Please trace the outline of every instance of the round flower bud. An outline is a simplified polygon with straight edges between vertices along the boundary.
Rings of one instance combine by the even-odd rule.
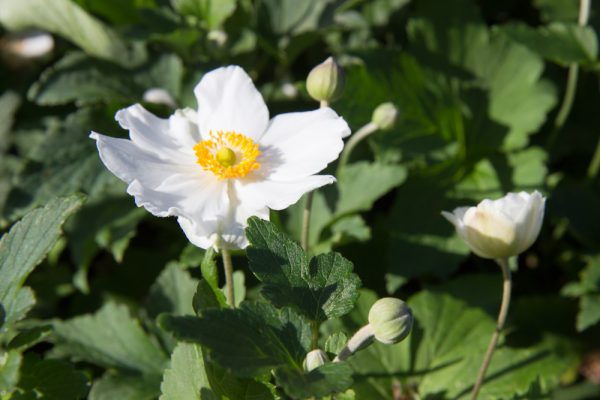
[[[372,122],[376,124],[379,129],[384,130],[389,130],[393,128],[396,122],[398,115],[398,109],[393,103],[387,102],[379,105],[374,111],[372,117]]]
[[[306,86],[309,95],[314,99],[318,101],[325,101],[330,102],[339,98],[343,92],[345,80],[343,69],[338,65],[331,56],[327,60],[313,68],[307,77]]]
[[[481,202],[475,207],[462,207],[455,209],[452,213],[442,212],[443,216],[454,225],[458,234],[475,254],[484,258],[495,259],[506,258],[520,254],[533,244],[539,234],[543,219],[545,207],[545,199],[538,191],[531,194],[525,192],[515,193],[509,193],[502,198],[494,201],[486,199]]]
[[[305,371],[309,372],[323,365],[329,361],[327,354],[323,351],[319,349],[316,349],[311,351],[307,354],[305,359],[303,365]]]
[[[401,341],[408,336],[411,330],[413,322],[412,312],[406,303],[398,298],[383,298],[374,303],[369,312],[368,319],[373,331],[376,340],[385,344],[393,344]]]

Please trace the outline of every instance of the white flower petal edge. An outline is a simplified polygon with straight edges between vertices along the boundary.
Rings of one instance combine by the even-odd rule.
[[[515,193],[510,193],[498,200],[484,200],[475,207],[463,207],[455,209],[452,213],[442,212],[443,216],[454,225],[458,234],[466,243],[474,253],[484,258],[490,258],[494,259],[510,257],[521,253],[531,246],[538,236],[541,229],[545,207],[545,199],[538,191],[531,194],[525,192]]]
[[[137,104],[117,112],[116,119],[123,128],[129,130],[131,140],[112,138],[92,132],[90,137],[96,140],[101,160],[112,173],[128,184],[127,192],[133,196],[137,205],[160,217],[177,216],[179,224],[190,241],[200,247],[239,249],[248,245],[244,230],[249,216],[269,219],[269,208],[279,210],[296,202],[304,193],[335,181],[333,176],[315,174],[337,158],[343,147],[342,138],[350,133],[347,123],[331,109],[326,108],[309,112],[284,114],[276,117],[269,123],[266,105],[247,74],[239,67],[232,66],[218,69],[205,75],[195,89],[199,105],[199,112],[190,109],[178,110],[168,119],[158,118]],[[234,132],[252,140],[258,145],[257,168],[226,176],[206,163],[207,158],[216,157],[216,153],[198,153],[197,147],[212,139],[210,132]],[[246,154],[240,149],[237,157]]]
[[[269,120],[269,113],[262,97],[245,71],[240,66],[229,66],[214,70],[205,74],[194,90],[198,103],[198,123],[201,135],[205,140],[209,138],[209,131],[234,131],[243,134],[257,141],[265,131]]]

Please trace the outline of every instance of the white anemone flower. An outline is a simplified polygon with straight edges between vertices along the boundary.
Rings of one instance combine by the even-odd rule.
[[[545,207],[545,199],[538,191],[531,194],[526,192],[510,193],[499,199],[494,201],[486,199],[482,201],[475,207],[461,207],[456,209],[451,213],[443,211],[442,215],[454,225],[459,236],[463,239],[473,252],[483,258],[496,259],[506,258],[520,254],[532,245],[539,234],[542,224]]]
[[[194,90],[199,110],[186,109],[178,110],[167,119],[158,118],[137,104],[119,111],[115,118],[123,128],[129,130],[130,140],[110,137],[93,132],[89,136],[96,140],[101,160],[112,173],[128,184],[127,192],[134,197],[137,205],[160,217],[175,216],[190,242],[202,248],[242,249],[248,245],[244,232],[247,219],[252,216],[269,219],[269,209],[281,210],[297,202],[303,194],[336,181],[332,175],[315,175],[337,158],[343,147],[342,138],[350,134],[348,124],[329,107],[312,111],[281,114],[269,120],[269,112],[262,97],[244,70],[237,66],[228,66],[206,73]]]

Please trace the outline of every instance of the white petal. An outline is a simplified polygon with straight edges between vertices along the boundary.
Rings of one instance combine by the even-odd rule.
[[[201,221],[196,221],[181,217],[177,219],[180,225],[190,242],[199,247],[206,249],[210,247],[216,248],[238,249],[242,249],[248,246],[248,242],[244,231],[247,226],[247,219],[252,216],[257,216],[265,220],[269,220],[269,212],[267,208],[263,208],[258,210],[252,210],[242,206],[238,206],[227,216],[217,219]]]
[[[180,146],[174,142],[169,134],[170,129],[169,124],[169,120],[159,118],[146,110],[140,104],[136,104],[124,109],[118,111],[115,118],[123,128],[129,130],[131,139],[134,144],[146,152],[152,153],[163,159],[175,162],[178,162],[178,154],[181,154]]]
[[[194,90],[198,103],[198,122],[203,139],[208,139],[209,131],[235,131],[256,140],[262,136],[267,126],[269,118],[268,110],[261,95],[255,87],[250,78],[242,68],[237,66],[229,66],[220,68],[205,74]]]
[[[539,235],[543,221],[545,209],[545,199],[539,192],[535,191],[529,198],[528,211],[526,220],[519,226],[520,241],[519,244],[519,253],[523,252],[533,244]]]
[[[187,108],[180,110],[176,110],[174,114],[169,117],[169,132],[171,139],[180,149],[180,151],[190,154],[194,154],[193,148],[198,142],[202,140],[197,123],[197,114],[195,110]]]
[[[328,175],[315,175],[293,181],[281,181],[265,180],[252,182],[246,181],[235,181],[235,190],[241,204],[247,205],[247,207],[253,208],[268,207],[275,210],[280,210],[288,207],[298,201],[303,194],[325,185],[335,182],[335,177]]]
[[[268,172],[269,178],[275,180],[295,180],[317,173],[325,168],[327,164],[336,159],[343,148],[342,138],[350,132],[347,123],[330,108],[323,108],[314,111],[282,114],[272,119],[266,132],[259,142],[262,153],[258,160]]]
[[[163,217],[174,215],[198,220],[214,218],[218,215],[224,214],[229,207],[226,182],[218,180],[210,173],[205,172],[196,164],[181,165],[168,163],[153,154],[144,151],[129,140],[113,138],[93,133],[91,137],[97,140],[97,144],[101,159],[108,169],[118,177],[129,184],[127,191],[134,197],[137,205],[142,206],[155,215]]]

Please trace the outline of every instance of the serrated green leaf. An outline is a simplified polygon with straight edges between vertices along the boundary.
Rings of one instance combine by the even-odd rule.
[[[210,358],[223,367],[242,377],[251,377],[258,376],[280,366],[286,366],[298,370],[302,370],[302,362],[310,347],[311,337],[310,324],[302,317],[289,308],[278,310],[265,303],[244,303],[241,308],[220,310],[210,309],[205,310],[201,317],[180,317],[165,315],[160,318],[160,325],[179,339],[200,344],[210,350]]]
[[[548,25],[535,28],[530,27],[524,24],[514,24],[502,26],[501,31],[508,35],[512,39],[526,46],[547,59],[562,65],[566,66],[572,63],[590,63],[596,61],[598,50],[597,38],[593,28],[581,26],[574,23],[553,22]]]
[[[22,288],[24,281],[31,272],[44,258],[54,245],[61,233],[61,227],[67,218],[80,208],[83,202],[83,197],[78,195],[65,198],[57,198],[50,202],[44,207],[30,212],[20,221],[12,227],[8,233],[4,235],[0,241],[0,289],[0,301],[6,314],[5,325],[14,322],[22,318],[34,302],[33,293],[27,288]]]
[[[15,186],[9,196],[6,206],[8,219],[13,220],[19,218],[34,207],[45,204],[57,196],[66,196],[79,191],[91,194],[109,184],[120,186],[120,182],[105,169],[100,161],[93,141],[88,138],[88,133],[91,128],[101,130],[104,126],[107,130],[114,123],[99,109],[80,109],[63,119],[52,119],[48,121],[46,132],[41,135],[41,141],[29,143],[28,164],[15,179]]]
[[[218,290],[218,268],[215,260],[216,252],[211,248],[205,251],[204,256],[200,265],[202,277],[210,284],[213,289]]]
[[[377,163],[359,162],[347,166],[341,171],[338,178],[339,198],[335,213],[337,215],[342,215],[347,213],[368,210],[370,209],[375,201],[393,188],[401,184],[407,176],[407,172],[405,167],[397,165],[386,165]]]
[[[346,390],[352,385],[352,370],[346,363],[340,362],[334,363],[327,363],[307,373],[287,368],[280,368],[276,370],[275,377],[278,385],[282,386],[287,394],[293,398],[298,399],[302,399],[314,397],[321,397]]]
[[[171,366],[165,370],[161,387],[161,393],[160,400],[207,400],[218,399],[211,389],[209,379],[204,364],[204,360],[201,347],[195,344],[185,343],[179,343],[171,355]]]
[[[337,355],[345,346],[348,340],[347,336],[342,332],[337,332],[330,335],[327,339],[325,343],[324,350],[329,353],[335,354]]]
[[[50,2],[43,0],[25,0],[16,2],[11,0],[0,0],[0,22],[9,29],[16,30],[34,27],[54,33],[76,44],[92,56],[105,59],[128,67],[144,60],[145,54],[141,47],[131,48],[109,27],[97,19],[93,17],[71,0],[54,0]]]
[[[138,400],[155,400],[159,393],[159,387],[160,381],[153,377],[125,374],[115,374],[107,371],[101,378],[95,380],[88,396],[88,400],[113,400],[117,399]]]
[[[82,398],[88,391],[87,379],[83,373],[75,370],[72,365],[64,361],[48,359],[44,360],[33,354],[29,354],[24,357],[20,378],[18,383],[19,393],[10,398],[17,400],[24,399],[42,398],[50,400],[74,400]]]
[[[296,308],[313,321],[322,321],[331,317],[338,317],[350,311],[358,295],[358,288],[361,283],[357,275],[352,273],[353,265],[338,253],[320,254],[308,260],[300,246],[277,229],[272,223],[256,218],[250,218],[246,234],[251,245],[247,250],[250,269],[263,284],[262,292],[276,307],[291,306]]]
[[[85,360],[109,368],[114,368],[125,371],[161,376],[163,367],[167,361],[166,356],[156,342],[143,331],[138,321],[132,318],[126,306],[108,302],[96,314],[80,316],[69,320],[55,322],[54,327],[57,340],[57,351],[62,354],[66,354],[76,359]]]
[[[356,389],[359,398],[386,399],[391,395],[393,378],[400,376],[417,386],[421,396],[434,396],[442,393],[449,398],[462,399],[468,397],[495,325],[494,320],[480,309],[469,307],[463,302],[445,294],[423,291],[411,298],[408,302],[417,320],[408,339],[395,346],[386,346],[376,343],[361,351],[351,358],[350,362],[355,371]],[[502,344],[496,349],[480,395],[487,399],[502,399],[516,395],[522,395],[530,389],[530,385],[538,380],[545,391],[557,386],[560,373],[565,369],[565,355],[556,342],[540,342],[529,348],[511,348]],[[356,312],[351,313],[352,320],[358,321],[366,317],[369,307],[377,298],[373,293],[363,292]]]

